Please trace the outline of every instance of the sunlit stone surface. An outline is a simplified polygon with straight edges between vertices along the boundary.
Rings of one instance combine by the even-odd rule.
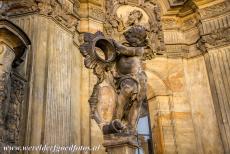
[[[136,24],[144,25],[149,33],[149,46],[153,52],[145,57],[145,70],[148,78],[147,97],[153,152],[168,154],[175,153],[218,154],[230,152],[230,31],[230,5],[228,0],[153,0],[149,1],[139,0],[108,1],[98,0],[74,0],[50,1],[24,0],[20,1],[14,0],[2,0],[0,4],[0,20],[7,20],[15,26],[0,22],[0,31],[11,31],[6,35],[0,34],[0,57],[7,44],[7,52],[14,51],[19,59],[12,66],[13,81],[22,81],[9,84],[15,91],[11,96],[22,96],[15,103],[21,102],[12,113],[17,113],[17,125],[7,125],[6,115],[12,116],[7,110],[3,110],[3,105],[0,101],[0,126],[1,134],[0,145],[21,145],[87,145],[92,146],[104,143],[102,132],[95,121],[90,119],[90,110],[88,100],[96,80],[91,71],[85,69],[79,49],[82,39],[81,32],[89,32],[93,33],[99,30],[122,43],[124,39],[121,34],[129,27]],[[5,128],[16,132],[10,143],[1,137],[13,135],[1,132],[7,132]],[[143,17],[134,17],[129,13],[136,9],[142,12]],[[92,154],[101,154],[106,153],[102,145],[99,151],[93,151]],[[101,108],[103,114],[109,117],[112,111]],[[25,88],[18,91],[16,83],[23,83]],[[146,141],[142,142],[142,151],[146,151]],[[25,36],[26,34],[31,43],[26,42]],[[34,151],[29,153],[38,154],[43,152]],[[0,67],[13,61],[9,60]],[[109,99],[105,94],[102,99]],[[69,154],[68,150],[61,153]],[[91,152],[77,152],[76,154]],[[19,129],[10,129],[18,126]],[[0,87],[4,87],[2,81]]]

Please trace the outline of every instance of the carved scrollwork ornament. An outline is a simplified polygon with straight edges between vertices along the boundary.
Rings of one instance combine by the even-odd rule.
[[[13,0],[15,1],[1,1],[2,5],[1,4],[2,7],[0,11],[1,16],[12,16],[25,14],[30,13],[37,13],[48,16],[52,17],[60,23],[73,31],[75,31],[78,24],[79,17],[77,16],[76,11],[76,10],[70,8],[64,3],[59,2],[61,1],[55,0],[48,1],[44,0],[23,0],[19,1]],[[79,3],[75,2],[75,3],[71,5],[76,5]]]
[[[8,112],[6,116],[6,137],[5,137],[7,142],[10,143],[17,144],[19,140],[20,123],[21,119],[20,118],[21,114],[21,110],[23,103],[25,95],[25,89],[26,85],[25,81],[24,81],[16,76],[17,75],[12,74],[11,77],[11,82],[12,88],[11,86],[10,100],[8,108]]]
[[[208,49],[214,48],[226,45],[230,43],[230,29],[228,28],[223,28],[221,29],[215,30],[208,34],[203,34],[199,40],[198,39],[197,45],[198,49],[199,49],[204,53],[208,51]]]
[[[98,81],[100,82],[105,79],[104,78],[105,71],[103,70],[111,70],[112,68],[112,64],[111,62],[115,59],[116,55],[116,54],[112,45],[113,44],[111,39],[106,39],[103,33],[99,32],[98,32],[94,34],[89,33],[85,33],[84,38],[84,42],[80,47],[81,54],[85,57],[84,63],[87,68],[92,69],[94,70],[94,74],[97,76],[99,80]],[[101,50],[106,50],[107,53],[106,54]]]
[[[207,35],[204,35],[203,38],[205,40],[206,44],[207,47],[210,48],[224,45],[229,44],[230,40],[230,29],[228,28],[224,28],[216,30],[211,33]]]
[[[196,47],[197,45],[197,47],[203,54],[207,52],[207,49],[205,45],[205,40],[201,37],[197,42]]]
[[[136,25],[140,25],[144,23],[141,23],[143,19],[143,12],[147,13],[148,19],[148,24],[144,25],[141,25],[146,28],[148,37],[148,48],[146,48],[149,53],[144,56],[143,59],[148,60],[152,59],[153,58],[157,55],[163,55],[165,50],[165,47],[163,33],[162,29],[160,13],[160,9],[156,2],[148,1],[142,1],[139,6],[139,4],[136,4],[135,8],[132,10],[126,10],[127,12],[127,17],[125,18],[121,15],[117,15],[117,11],[120,7],[124,6],[123,4],[124,1],[120,2],[121,1],[107,1],[106,6],[106,19],[104,25],[104,29],[106,36],[110,36],[120,40],[121,43],[125,43],[123,38],[123,33],[129,28]],[[129,3],[128,1],[125,6],[129,6]],[[135,4],[133,4],[129,7],[131,7]],[[125,21],[126,18],[128,19]],[[146,21],[146,16],[145,19]]]
[[[203,19],[205,19],[217,16],[218,15],[223,14],[227,12],[229,12],[230,8],[229,5],[230,7],[230,1],[226,0],[226,1],[221,2],[215,5],[209,6],[211,7],[206,7],[202,9],[199,10],[200,17]]]

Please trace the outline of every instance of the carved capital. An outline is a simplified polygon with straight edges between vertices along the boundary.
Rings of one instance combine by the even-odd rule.
[[[230,43],[230,29],[228,28],[224,28],[216,30],[209,34],[202,36],[202,38],[205,42],[206,47],[208,48],[212,48],[221,46],[226,45]]]
[[[22,0],[20,1],[14,0],[10,1],[3,1],[1,4],[0,14],[4,16],[14,16],[24,14],[33,13],[37,13],[51,17],[52,17],[56,20],[61,24],[74,31],[76,28],[78,24],[78,17],[76,13],[76,9],[80,3],[76,2],[74,3],[68,0],[65,0],[61,2],[57,0],[45,1],[47,0]]]

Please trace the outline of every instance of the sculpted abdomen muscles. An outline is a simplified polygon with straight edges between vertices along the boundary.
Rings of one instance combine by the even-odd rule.
[[[117,68],[119,71],[119,73],[124,75],[129,74],[137,73],[138,71],[142,66],[141,67],[141,62],[139,58],[137,57],[132,57],[122,56],[119,60],[117,64]]]

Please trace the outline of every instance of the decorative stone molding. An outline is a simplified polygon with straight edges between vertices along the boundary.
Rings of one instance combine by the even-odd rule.
[[[197,42],[196,47],[197,45],[197,49],[198,49],[203,53],[207,52],[207,49],[205,45],[205,40],[201,37]]]
[[[220,15],[230,11],[230,3],[229,1],[225,1],[216,5],[213,5],[209,7],[204,8],[199,10],[200,15],[202,19],[205,19]]]
[[[204,39],[205,45],[209,50],[209,48],[213,48],[226,45],[230,43],[230,29],[228,28],[224,28],[216,30],[211,33],[207,35],[202,36],[203,41]]]
[[[24,103],[25,99],[24,101],[25,94],[26,82],[16,74],[12,74],[10,78],[11,78],[11,87],[10,100],[8,108],[8,112],[6,116],[6,134],[5,138],[7,143],[9,143],[18,144],[19,142],[20,124],[21,122],[21,113]]]
[[[89,0],[89,3],[99,6],[102,6],[102,4],[101,0]]]
[[[12,1],[4,1],[1,3],[1,7],[0,14],[3,16],[13,16],[31,13],[37,13],[51,17],[52,17],[61,24],[65,26],[73,31],[75,31],[78,24],[78,17],[76,13],[76,8],[80,6],[78,1],[72,2],[68,0],[61,1],[57,0],[45,1],[47,0],[24,0],[18,1],[14,0]]]
[[[180,6],[184,5],[188,0],[168,0],[171,7]]]
[[[183,17],[174,17],[168,16],[162,17],[162,21],[161,19],[163,29],[166,30],[172,30],[172,29],[176,30],[180,30],[185,31],[191,29],[195,27],[197,27],[198,21],[199,23],[199,18],[197,14],[198,13],[193,13],[193,14]]]
[[[105,16],[103,8],[95,5],[90,4],[92,5],[89,5],[89,17],[96,20],[103,21],[105,20]]]
[[[177,24],[178,20],[177,22],[177,19],[171,17],[169,18],[162,18],[161,22],[162,20],[162,23],[163,29],[168,29],[166,30],[171,29],[175,29],[179,28]]]
[[[197,25],[199,21],[199,19],[196,15],[195,13],[194,15],[192,15],[188,17],[182,19],[181,24],[181,30],[185,31],[186,30],[193,29],[191,28],[197,27]]]

